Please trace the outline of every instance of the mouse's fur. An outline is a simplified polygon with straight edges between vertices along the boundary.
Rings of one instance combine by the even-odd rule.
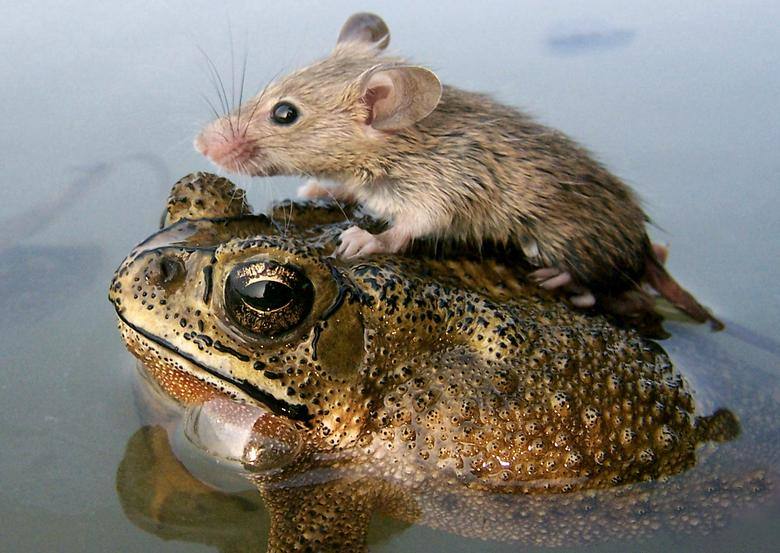
[[[532,264],[568,272],[575,282],[599,294],[635,288],[651,274],[652,285],[699,321],[711,318],[704,308],[676,284],[657,261],[644,227],[647,219],[631,189],[564,134],[537,123],[527,115],[485,96],[442,85],[431,71],[382,54],[390,36],[379,17],[360,13],[346,22],[335,49],[328,57],[278,80],[233,113],[210,124],[196,140],[196,147],[226,169],[256,175],[295,174],[327,179],[337,184],[329,193],[340,198],[356,200],[390,223],[390,230],[374,238],[361,231],[362,238],[345,233],[345,240],[376,239],[371,250],[364,241],[349,252],[399,251],[415,238],[436,237],[481,244],[486,241],[518,245]],[[279,101],[288,101],[296,107],[300,117],[291,125],[281,125],[271,120],[271,111]]]

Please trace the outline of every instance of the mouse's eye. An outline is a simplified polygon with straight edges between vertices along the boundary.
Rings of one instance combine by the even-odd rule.
[[[255,261],[238,265],[232,269],[225,283],[225,306],[228,316],[246,332],[268,338],[280,335],[292,329],[302,322],[310,312],[313,302],[314,294],[313,285],[302,270],[292,265],[283,265],[270,261]]]
[[[297,119],[299,114],[297,109],[293,104],[284,101],[276,104],[271,111],[271,119],[276,123],[282,125],[288,125],[294,123]]]

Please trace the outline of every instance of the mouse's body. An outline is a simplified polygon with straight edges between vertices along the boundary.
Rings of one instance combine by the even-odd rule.
[[[372,14],[355,14],[345,24],[332,55],[269,85],[263,92],[229,115],[212,122],[196,140],[196,148],[225,169],[254,175],[299,174],[333,182],[330,188],[313,182],[301,189],[307,197],[327,196],[357,201],[390,223],[388,230],[376,236],[354,226],[343,233],[340,254],[345,257],[402,251],[413,239],[436,238],[481,244],[487,241],[518,246],[531,264],[542,268],[535,274],[547,288],[565,286],[576,292],[575,303],[587,306],[595,301],[594,294],[614,297],[619,292],[637,289],[644,280],[697,320],[715,320],[664,271],[645,232],[646,217],[631,189],[565,135],[542,125],[513,108],[498,103],[485,96],[442,85],[432,71],[381,54],[390,38],[384,21]]]
[[[347,181],[342,190],[389,221],[406,221],[423,229],[420,235],[473,243],[493,242],[519,245],[533,266],[554,267],[568,271],[575,280],[594,289],[621,287],[640,281],[650,246],[644,226],[646,219],[632,191],[562,133],[541,125],[521,113],[487,97],[445,86],[436,110],[412,127],[387,136],[380,154],[384,162],[369,179],[379,186]]]

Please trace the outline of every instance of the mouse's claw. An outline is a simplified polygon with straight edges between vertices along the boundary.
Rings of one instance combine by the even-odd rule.
[[[551,267],[546,267],[534,271],[529,274],[529,278],[545,289],[551,290],[571,284],[572,280],[570,273]]]
[[[589,308],[595,305],[596,299],[592,292],[576,283],[570,273],[553,267],[546,267],[533,271],[528,275],[531,280],[535,282],[542,288],[549,290],[561,289],[573,294],[569,297],[569,301],[575,306],[579,308]]]
[[[572,283],[572,278],[569,272],[562,272],[558,274],[539,283],[540,287],[544,288],[548,290],[553,290],[559,288],[566,287]]]
[[[584,293],[578,295],[574,295],[569,298],[570,302],[576,307],[581,308],[589,308],[594,306],[596,302],[595,296],[589,291],[585,291]]]
[[[356,226],[352,226],[341,233],[340,237],[341,243],[336,251],[336,256],[347,259],[365,256],[378,253],[387,253],[389,248],[376,236],[361,228]]]

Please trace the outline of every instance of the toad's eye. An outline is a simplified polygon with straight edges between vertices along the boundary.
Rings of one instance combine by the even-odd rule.
[[[270,261],[256,261],[238,265],[232,269],[225,283],[225,306],[228,316],[247,333],[264,337],[275,337],[293,329],[304,320],[311,310],[314,294],[313,286],[302,270],[292,265],[283,265]]]
[[[295,122],[299,116],[297,108],[293,104],[283,101],[276,104],[271,111],[271,118],[274,123],[282,125],[289,125]]]

